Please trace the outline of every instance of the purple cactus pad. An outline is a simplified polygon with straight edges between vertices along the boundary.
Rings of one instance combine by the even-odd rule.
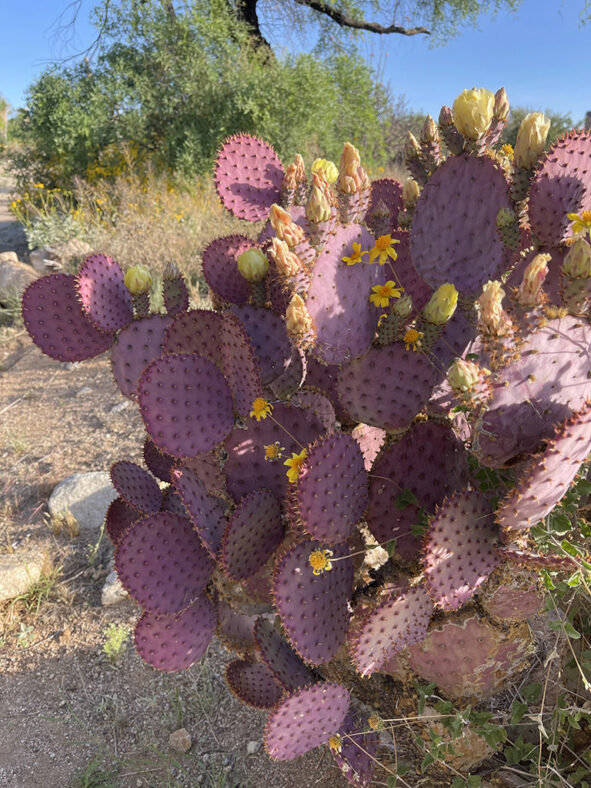
[[[139,402],[141,414],[151,439],[160,449],[177,458],[194,457],[209,450],[221,442],[231,430],[234,422],[231,393],[222,373],[214,364],[197,355],[173,355],[155,360],[145,369],[139,383]]]
[[[412,297],[413,314],[417,313],[426,305],[434,290],[418,273],[412,262],[410,250],[410,235],[408,231],[398,230],[392,232],[392,237],[400,241],[395,247],[397,258],[393,263],[394,281],[403,288],[405,294]]]
[[[25,327],[34,343],[49,357],[64,362],[75,362],[89,359],[101,354],[113,344],[114,335],[98,329],[84,312],[78,298],[75,276],[67,274],[53,274],[33,281],[24,291],[22,299],[22,313]]]
[[[256,644],[253,633],[255,621],[253,616],[244,615],[235,610],[223,600],[219,599],[217,603],[217,637],[226,648],[244,657],[256,650]]]
[[[270,622],[263,618],[257,618],[254,628],[254,637],[260,657],[270,670],[278,682],[289,692],[316,682],[314,676],[297,654],[277,631]]]
[[[332,751],[332,755],[345,779],[358,788],[370,788],[376,762],[378,762],[378,756],[379,734],[375,731],[368,730],[368,716],[355,710],[351,707],[342,726],[338,732],[341,737],[341,748],[339,752]]]
[[[144,461],[148,469],[158,478],[167,483],[171,482],[170,472],[175,462],[175,458],[160,451],[149,437],[146,437],[144,444],[143,453]]]
[[[305,541],[291,547],[277,559],[273,582],[273,593],[281,621],[293,647],[306,662],[317,665],[327,662],[334,657],[340,646],[345,640],[349,621],[348,603],[351,597],[354,571],[353,560],[343,560],[335,562],[330,570],[314,575],[309,559],[312,552],[323,549],[323,545],[314,541]],[[338,558],[349,555],[350,549],[346,544],[334,547],[333,556]]]
[[[229,520],[222,538],[221,563],[225,572],[231,579],[239,581],[253,575],[264,566],[282,540],[284,532],[280,506],[273,493],[265,489],[258,489],[242,498]]]
[[[289,364],[292,356],[292,347],[287,335],[284,322],[273,312],[268,309],[248,305],[231,307],[231,312],[238,318],[246,330],[252,344],[260,370],[262,384],[267,385],[283,373]]]
[[[188,520],[168,512],[161,512],[138,521],[120,537],[115,554],[115,565],[122,584],[139,604],[156,615],[173,615],[186,608],[201,594],[213,571],[214,563],[202,546],[199,538]]]
[[[187,519],[190,519],[189,515],[177,491],[173,487],[169,487],[163,492],[161,511],[171,512]]]
[[[124,275],[118,263],[105,255],[97,254],[85,259],[77,275],[77,287],[81,302],[88,316],[99,330],[106,332],[114,332],[125,327],[133,320],[133,305],[131,295],[124,282]]]
[[[105,518],[105,529],[112,543],[116,545],[123,533],[136,521],[141,517],[137,510],[120,497],[113,499],[108,508]]]
[[[576,476],[582,464],[591,452],[591,402],[587,402],[585,407],[558,428],[554,439],[550,441],[543,453],[532,458],[526,465],[516,485],[501,503],[497,513],[497,519],[505,532],[518,531],[532,527],[545,518],[565,494]]]
[[[172,473],[172,481],[176,488],[194,526],[205,548],[212,558],[217,559],[222,540],[223,533],[227,523],[225,512],[225,505],[223,501],[209,494],[205,485],[191,469],[185,466],[179,466]]]
[[[450,157],[433,173],[424,187],[416,206],[411,233],[411,257],[417,271],[427,283],[436,288],[447,282],[453,283],[460,293],[477,295],[485,282],[496,278],[508,266],[509,254],[497,231],[496,218],[501,208],[511,209],[507,182],[501,168],[488,157],[463,154]]]
[[[293,407],[302,409],[314,413],[323,426],[323,430],[330,435],[335,431],[336,414],[332,402],[324,395],[314,390],[302,389],[293,395],[290,399],[290,403]]]
[[[331,735],[336,734],[344,722],[350,703],[349,691],[341,685],[329,683],[322,683],[300,689],[281,701],[269,716],[265,731],[265,748],[270,757],[275,760],[290,760],[310,750],[327,742]]]
[[[216,190],[225,208],[238,218],[253,222],[266,219],[272,204],[281,202],[281,187],[284,176],[283,166],[277,154],[269,144],[254,136],[245,134],[230,136],[222,146],[216,158],[214,174]]]
[[[118,461],[111,466],[110,475],[113,485],[121,497],[129,504],[140,512],[147,514],[156,513],[160,508],[162,500],[162,494],[156,481],[148,472],[133,462],[125,461]]]
[[[147,366],[162,354],[162,342],[166,331],[172,322],[172,317],[158,314],[143,319],[134,321],[120,332],[111,350],[111,365],[114,378],[121,392],[127,397],[133,399],[137,398],[137,389],[141,375]]]
[[[332,545],[342,542],[350,537],[368,505],[367,477],[361,450],[353,437],[342,433],[335,433],[321,439],[308,449],[308,454],[296,484],[293,501],[298,521],[311,536],[321,542]]]
[[[355,627],[355,636],[350,645],[352,661],[362,676],[367,676],[379,670],[396,654],[408,646],[421,642],[425,637],[434,606],[424,585],[420,584],[409,589],[401,594],[396,591],[369,613],[363,622]]]
[[[186,669],[203,657],[215,631],[216,619],[212,604],[206,596],[202,595],[179,615],[158,616],[145,611],[136,626],[134,637],[136,649],[141,657],[149,664],[161,671],[180,671]]]
[[[398,214],[403,209],[402,190],[401,184],[393,178],[383,178],[372,181],[371,186],[371,194],[365,220],[367,224],[375,212],[380,202],[384,204],[390,213],[390,229],[386,232],[392,232],[398,227]]]
[[[255,351],[246,331],[237,317],[228,312],[224,316],[221,329],[220,346],[220,351],[225,380],[231,391],[236,411],[242,416],[248,415],[252,408],[252,402],[263,395],[260,370]]]
[[[271,709],[279,702],[283,695],[283,691],[265,664],[253,662],[245,659],[237,659],[227,665],[225,672],[226,681],[231,691],[244,703],[257,709]]]
[[[222,316],[218,313],[208,310],[197,309],[182,314],[176,317],[173,322],[167,330],[162,343],[162,354],[190,353],[199,355],[216,364],[220,365],[219,339],[221,330]]]
[[[305,354],[301,349],[296,346],[292,346],[291,356],[284,370],[278,377],[274,379],[270,385],[270,389],[277,398],[283,400],[287,399],[297,392],[304,383],[306,377],[307,367],[307,363]]]
[[[257,245],[252,239],[242,235],[232,235],[215,239],[204,250],[202,258],[202,269],[205,280],[214,293],[226,301],[236,304],[243,304],[247,302],[250,296],[251,290],[249,283],[242,277],[237,266],[237,256]]]
[[[495,547],[498,541],[498,529],[488,500],[485,495],[474,489],[467,489],[452,494],[439,508],[431,520],[425,543],[424,565],[427,582],[434,601],[445,611],[456,610],[467,602],[500,562]]]
[[[337,386],[340,403],[348,413],[358,421],[388,430],[398,430],[407,427],[428,400],[436,380],[436,372],[430,360],[420,351],[406,350],[402,343],[372,348],[366,355],[343,367]]]

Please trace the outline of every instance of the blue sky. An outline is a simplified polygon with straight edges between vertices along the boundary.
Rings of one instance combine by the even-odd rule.
[[[495,21],[483,16],[477,30],[468,28],[444,47],[430,48],[424,37],[367,36],[364,49],[395,95],[405,95],[409,108],[430,113],[436,117],[442,104],[451,104],[456,95],[466,87],[486,87],[494,91],[504,84],[511,103],[542,110],[548,107],[562,113],[571,113],[574,122],[582,120],[586,111],[591,109],[591,91],[587,88],[591,47],[591,24],[580,27],[579,16],[585,0],[524,0],[516,14],[500,13]],[[55,22],[70,0],[0,0],[0,92],[13,107],[24,105],[27,85],[39,75],[52,61],[78,52],[91,42],[94,32],[86,17],[93,3],[86,0],[72,41],[55,35]]]

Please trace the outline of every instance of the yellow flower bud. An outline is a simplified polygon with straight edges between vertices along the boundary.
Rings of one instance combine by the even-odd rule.
[[[392,306],[391,311],[400,318],[403,319],[410,317],[413,308],[412,299],[410,295],[407,294],[395,300]]]
[[[511,328],[511,321],[502,306],[502,301],[506,293],[498,280],[487,282],[483,287],[482,293],[477,300],[480,310],[480,324],[484,332],[493,336],[502,336],[508,333]]]
[[[404,183],[402,191],[402,196],[405,207],[411,207],[415,205],[420,195],[420,187],[416,180],[411,178]]]
[[[537,254],[527,266],[524,272],[522,281],[517,291],[517,302],[523,306],[533,306],[540,303],[541,290],[545,279],[548,273],[547,263],[551,260],[551,254]]]
[[[295,247],[304,237],[304,232],[302,228],[293,222],[291,215],[277,204],[272,204],[270,211],[270,220],[273,227],[278,238],[285,241],[291,248]]]
[[[275,263],[278,270],[282,275],[291,277],[298,273],[301,267],[300,261],[296,254],[290,251],[286,242],[274,237],[268,251]]]
[[[464,393],[474,388],[479,381],[481,369],[477,364],[468,360],[458,359],[449,367],[447,374],[447,380],[454,392],[459,393]]]
[[[263,281],[268,271],[269,263],[265,254],[259,248],[252,248],[240,254],[237,258],[237,263],[240,274],[250,283]]]
[[[291,162],[286,168],[282,186],[287,190],[294,190],[297,188],[296,171],[296,166],[295,162]]]
[[[404,146],[404,152],[406,160],[410,160],[417,157],[420,152],[420,146],[416,138],[412,132],[408,131],[406,140]]]
[[[427,116],[421,130],[420,137],[421,142],[425,144],[432,143],[439,140],[439,132],[436,124],[431,116],[427,114]]]
[[[489,130],[493,117],[495,98],[491,92],[483,88],[473,88],[462,92],[455,100],[453,106],[453,115],[455,126],[462,135],[468,139],[477,140]]]
[[[423,315],[426,321],[434,325],[442,325],[448,321],[454,313],[457,305],[458,292],[452,283],[447,283],[440,286],[432,295],[430,300],[424,308]]]
[[[302,335],[307,333],[313,329],[313,321],[306,307],[303,299],[296,293],[294,293],[286,310],[286,325],[288,332],[297,335]]]
[[[312,187],[306,204],[305,211],[306,217],[309,222],[316,223],[327,222],[331,215],[331,209],[330,204],[325,195],[321,181],[323,180],[322,176],[317,173],[313,173],[312,178]]]
[[[148,292],[152,285],[152,279],[148,269],[140,265],[130,267],[127,271],[124,278],[124,282],[127,288],[132,295],[139,295]]]
[[[582,238],[578,238],[570,248],[564,259],[562,270],[565,275],[571,278],[591,278],[591,247],[587,241]]]
[[[338,177],[338,169],[332,161],[324,159],[316,158],[312,164],[311,169],[312,173],[318,172],[322,173],[327,183],[331,184],[335,183]]]
[[[339,174],[337,180],[337,187],[339,191],[351,194],[369,186],[369,180],[366,172],[361,166],[361,161],[359,151],[351,143],[347,142],[344,145],[340,160]]]
[[[298,183],[305,183],[307,179],[306,174],[304,160],[300,153],[296,154],[294,159],[295,169],[295,178]]]
[[[522,121],[517,137],[514,152],[514,160],[517,167],[524,168],[531,168],[538,158],[544,149],[551,122],[543,113],[536,112],[527,114]]]

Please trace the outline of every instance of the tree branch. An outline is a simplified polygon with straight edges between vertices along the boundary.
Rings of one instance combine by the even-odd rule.
[[[347,15],[334,7],[324,0],[294,0],[297,4],[305,6],[327,16],[342,27],[347,27],[355,29],[364,30],[379,34],[399,34],[407,36],[413,36],[419,34],[431,35],[431,31],[424,27],[407,28],[397,25],[384,26],[378,23],[367,21],[363,19],[359,20]]]

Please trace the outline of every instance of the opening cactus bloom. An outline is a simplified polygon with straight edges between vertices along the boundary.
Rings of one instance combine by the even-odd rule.
[[[426,321],[434,325],[442,325],[448,321],[454,313],[457,306],[458,292],[453,284],[447,283],[440,286],[435,292],[423,310],[423,314]]]
[[[489,130],[493,117],[495,102],[495,98],[492,92],[483,88],[471,88],[463,91],[455,100],[453,106],[453,117],[456,128],[466,139],[476,140],[483,136]]]
[[[542,295],[542,287],[548,273],[548,268],[547,264],[551,259],[551,254],[542,253],[536,255],[528,265],[524,272],[522,281],[518,289],[517,296],[518,303],[523,306],[534,306],[540,303]]]
[[[564,259],[562,270],[565,275],[571,278],[591,278],[591,247],[585,239],[578,238],[569,250]]]
[[[331,184],[335,183],[338,177],[338,169],[332,161],[324,159],[316,158],[312,164],[311,169],[312,173],[320,172],[324,177],[327,183]]]
[[[484,333],[493,336],[503,336],[507,334],[511,328],[511,323],[510,319],[502,306],[502,303],[505,293],[499,281],[489,281],[483,286],[482,293],[477,300],[480,310],[479,321]]]
[[[128,269],[125,275],[124,281],[127,288],[132,295],[138,295],[143,294],[149,291],[152,285],[152,279],[148,270],[144,266],[138,265]]]
[[[551,121],[542,113],[529,113],[524,118],[519,129],[514,151],[514,160],[517,167],[528,169],[532,167],[544,149]]]
[[[260,282],[264,280],[267,274],[269,267],[269,263],[265,254],[259,248],[252,248],[244,252],[237,257],[237,263],[240,273],[247,281],[252,283],[256,282]]]
[[[297,335],[304,335],[313,329],[313,321],[306,307],[304,300],[296,293],[294,293],[286,310],[286,325],[288,332]]]
[[[576,213],[568,213],[567,217],[572,224],[572,231],[574,235],[585,234],[589,232],[591,236],[591,211],[583,211],[580,215]]]
[[[270,211],[270,218],[271,224],[278,238],[286,242],[290,248],[294,247],[304,238],[304,231],[300,226],[294,223],[289,213],[277,204],[272,204]]]

